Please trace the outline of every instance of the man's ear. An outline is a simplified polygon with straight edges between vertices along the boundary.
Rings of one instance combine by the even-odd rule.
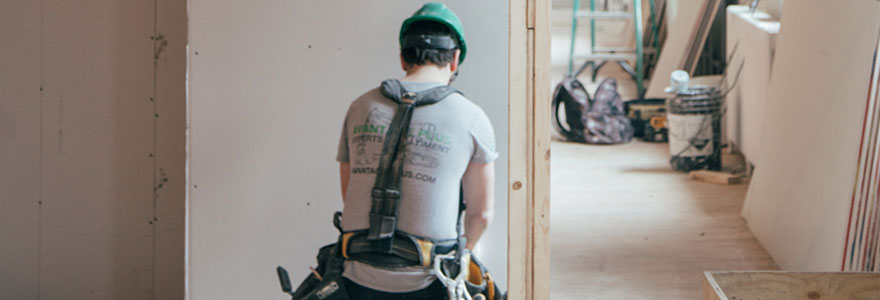
[[[455,72],[456,72],[459,66],[459,60],[461,52],[461,50],[460,49],[456,49],[454,53],[454,56],[452,62],[450,62],[450,71],[454,73]]]

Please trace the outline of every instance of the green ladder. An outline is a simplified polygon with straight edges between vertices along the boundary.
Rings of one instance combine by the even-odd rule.
[[[596,11],[596,0],[590,0],[590,11],[580,11],[580,0],[574,0],[573,9],[570,54],[568,69],[568,74],[575,78],[589,66],[592,70],[592,80],[595,81],[599,70],[609,61],[615,62],[631,75],[636,83],[638,98],[643,98],[645,90],[644,84],[645,52],[643,41],[642,0],[633,0],[632,12]],[[628,20],[633,19],[635,34],[635,49],[617,48],[603,48],[597,47],[596,20]],[[578,19],[585,18],[590,20],[590,54],[580,55],[575,55],[575,43],[577,35]],[[652,35],[650,52],[657,53],[657,43],[658,27],[655,17],[655,0],[649,0],[650,12],[649,20],[651,27]],[[580,68],[575,73],[574,68],[576,60],[586,60]],[[635,61],[635,69],[630,65],[628,61]]]

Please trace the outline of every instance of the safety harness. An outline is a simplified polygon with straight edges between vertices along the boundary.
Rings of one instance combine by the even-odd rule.
[[[341,233],[342,253],[345,258],[380,267],[392,268],[410,266],[432,267],[435,255],[455,252],[458,258],[464,251],[464,238],[462,234],[462,216],[465,206],[460,191],[459,210],[457,221],[457,239],[435,240],[403,232],[397,228],[399,207],[401,198],[401,182],[412,115],[416,107],[434,104],[442,100],[451,94],[461,92],[449,86],[440,86],[418,93],[406,91],[398,80],[390,79],[382,82],[381,91],[384,96],[399,104],[386,134],[377,170],[374,187],[371,193],[371,207],[369,219],[369,229]]]
[[[398,209],[402,195],[401,182],[409,135],[409,129],[414,108],[437,103],[451,94],[460,92],[448,86],[440,86],[418,93],[406,91],[398,80],[390,79],[382,82],[381,93],[399,105],[387,131],[373,189],[371,195],[370,228],[362,230],[344,232],[341,225],[342,212],[335,213],[333,223],[341,233],[337,243],[322,247],[317,257],[318,265],[294,291],[286,270],[280,265],[276,270],[284,292],[290,294],[293,300],[353,300],[346,292],[345,281],[342,277],[344,260],[353,260],[380,267],[389,268],[416,266],[433,269],[438,278],[446,288],[449,300],[467,300],[480,299],[497,300],[506,299],[506,295],[500,291],[491,276],[482,264],[466,250],[462,227],[462,216],[465,209],[463,194],[459,189],[459,210],[456,223],[457,239],[436,240],[410,234],[398,229]]]

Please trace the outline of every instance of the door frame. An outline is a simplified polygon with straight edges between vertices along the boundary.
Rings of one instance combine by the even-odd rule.
[[[550,248],[549,239],[550,211],[550,97],[550,20],[551,0],[509,0],[509,50],[508,93],[509,97],[508,124],[509,151],[508,194],[508,294],[510,299],[538,300],[549,299]]]

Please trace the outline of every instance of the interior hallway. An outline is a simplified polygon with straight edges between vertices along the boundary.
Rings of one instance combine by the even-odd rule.
[[[725,186],[693,181],[683,173],[674,172],[668,165],[668,145],[664,143],[649,143],[638,141],[618,146],[596,146],[554,141],[552,145],[551,182],[551,299],[701,299],[702,270],[758,270],[777,269],[775,264],[748,229],[740,213],[747,190],[746,184]]]
[[[748,229],[740,214],[748,188],[746,184],[725,186],[693,181],[686,174],[673,171],[668,164],[669,152],[667,143],[648,143],[637,140],[625,145],[599,146],[560,142],[556,138],[552,144],[551,181],[551,299],[701,299],[703,270],[758,270],[777,269],[776,265]],[[561,80],[567,68],[570,39],[571,1],[554,1],[551,59],[553,88]],[[618,90],[625,100],[635,98],[635,84],[619,67],[612,65],[603,68],[598,79],[613,77],[618,80]],[[576,52],[587,51],[589,27],[582,23]],[[600,32],[622,32],[621,23],[606,22],[600,25]],[[590,82],[588,71],[579,76],[592,96],[598,83]]]

